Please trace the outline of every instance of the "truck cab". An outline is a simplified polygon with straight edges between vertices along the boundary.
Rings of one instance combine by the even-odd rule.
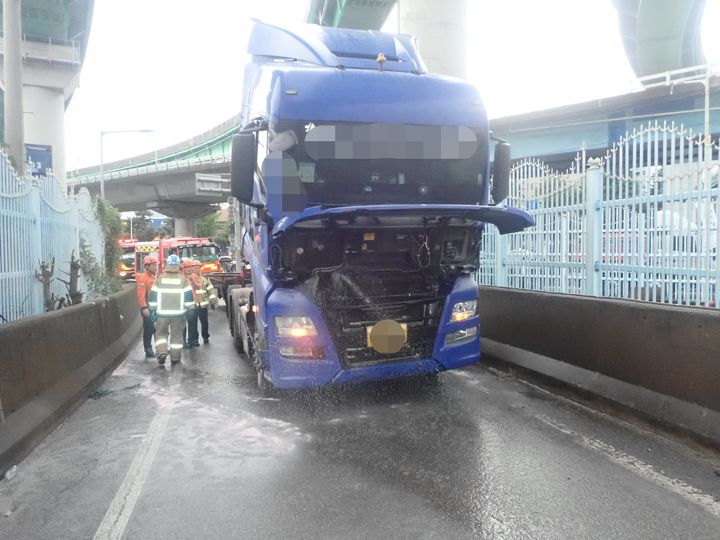
[[[119,257],[117,265],[117,275],[122,279],[126,281],[132,281],[135,277],[135,246],[137,242],[137,239],[131,238],[122,238],[117,241],[119,246],[122,251],[122,255]]]
[[[236,215],[237,260],[247,260],[252,270],[252,288],[230,290],[229,313],[237,347],[252,357],[261,389],[308,387],[437,372],[476,363],[480,357],[478,290],[474,279],[484,223],[494,223],[502,233],[511,233],[532,225],[531,217],[518,209],[488,204],[491,192],[495,201],[506,199],[510,165],[509,144],[494,140],[494,182],[491,190],[489,155],[493,143],[482,103],[475,87],[462,81],[428,74],[410,36],[305,25],[285,29],[256,21],[247,51],[253,56],[245,71],[244,126],[233,139],[231,183]]]
[[[202,262],[201,271],[204,274],[208,274],[221,271],[222,268],[219,259],[219,248],[210,238],[202,237],[175,237],[173,238],[161,239],[159,243],[160,251],[160,262],[162,267],[166,258],[172,253],[176,254],[182,259],[196,260]]]

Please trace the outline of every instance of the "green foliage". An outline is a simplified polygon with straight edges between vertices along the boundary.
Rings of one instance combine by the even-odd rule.
[[[115,273],[117,262],[122,254],[122,250],[118,244],[118,240],[122,234],[123,230],[123,225],[119,211],[103,199],[97,198],[95,211],[104,237],[105,250],[104,257],[104,263],[105,273],[112,276]]]
[[[123,281],[114,275],[114,265],[113,272],[107,272],[105,268],[99,263],[86,241],[82,237],[80,240],[80,265],[83,273],[86,279],[90,295],[95,297],[108,295],[119,291],[123,284]]]
[[[208,237],[212,239],[217,243],[224,246],[229,244],[230,223],[218,220],[218,212],[214,212],[200,219],[197,224],[197,233],[199,237]]]
[[[151,213],[146,210],[144,211],[136,212],[133,222],[133,236],[141,241],[150,241],[154,239],[156,235],[156,231],[150,226],[151,220]]]
[[[174,218],[168,218],[163,221],[161,226],[156,230],[156,236],[163,238],[171,238],[175,236],[175,222]]]

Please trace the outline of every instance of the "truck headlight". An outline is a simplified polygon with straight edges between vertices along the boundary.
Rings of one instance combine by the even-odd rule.
[[[276,331],[278,337],[308,337],[317,335],[316,329],[312,321],[309,317],[275,317],[274,319]]]
[[[470,318],[476,314],[477,306],[477,300],[470,300],[456,303],[452,309],[451,320],[456,322],[466,320]]]

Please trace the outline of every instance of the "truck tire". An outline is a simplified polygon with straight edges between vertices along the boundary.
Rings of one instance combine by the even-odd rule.
[[[230,320],[231,312],[234,308],[233,304],[233,300],[234,292],[239,289],[244,288],[237,285],[231,285],[225,287],[223,293],[225,303],[226,315]]]
[[[235,310],[233,310],[231,314],[231,322],[233,329],[232,333],[233,337],[233,341],[236,351],[241,354],[245,353],[245,349],[243,341],[242,333],[239,327]]]

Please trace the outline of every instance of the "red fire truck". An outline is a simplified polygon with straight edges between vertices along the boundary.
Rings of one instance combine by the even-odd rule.
[[[118,243],[122,250],[123,254],[119,257],[117,265],[117,273],[120,278],[127,281],[135,278],[135,246],[137,242],[137,239],[131,238],[123,238],[118,240]]]
[[[207,274],[218,272],[222,270],[219,260],[219,248],[209,238],[191,237],[178,237],[176,238],[167,238],[145,242],[137,242],[135,246],[135,266],[138,272],[144,271],[142,261],[146,255],[152,255],[158,258],[160,270],[164,267],[164,263],[168,256],[174,253],[182,259],[199,260],[202,264],[201,269],[202,273]]]

